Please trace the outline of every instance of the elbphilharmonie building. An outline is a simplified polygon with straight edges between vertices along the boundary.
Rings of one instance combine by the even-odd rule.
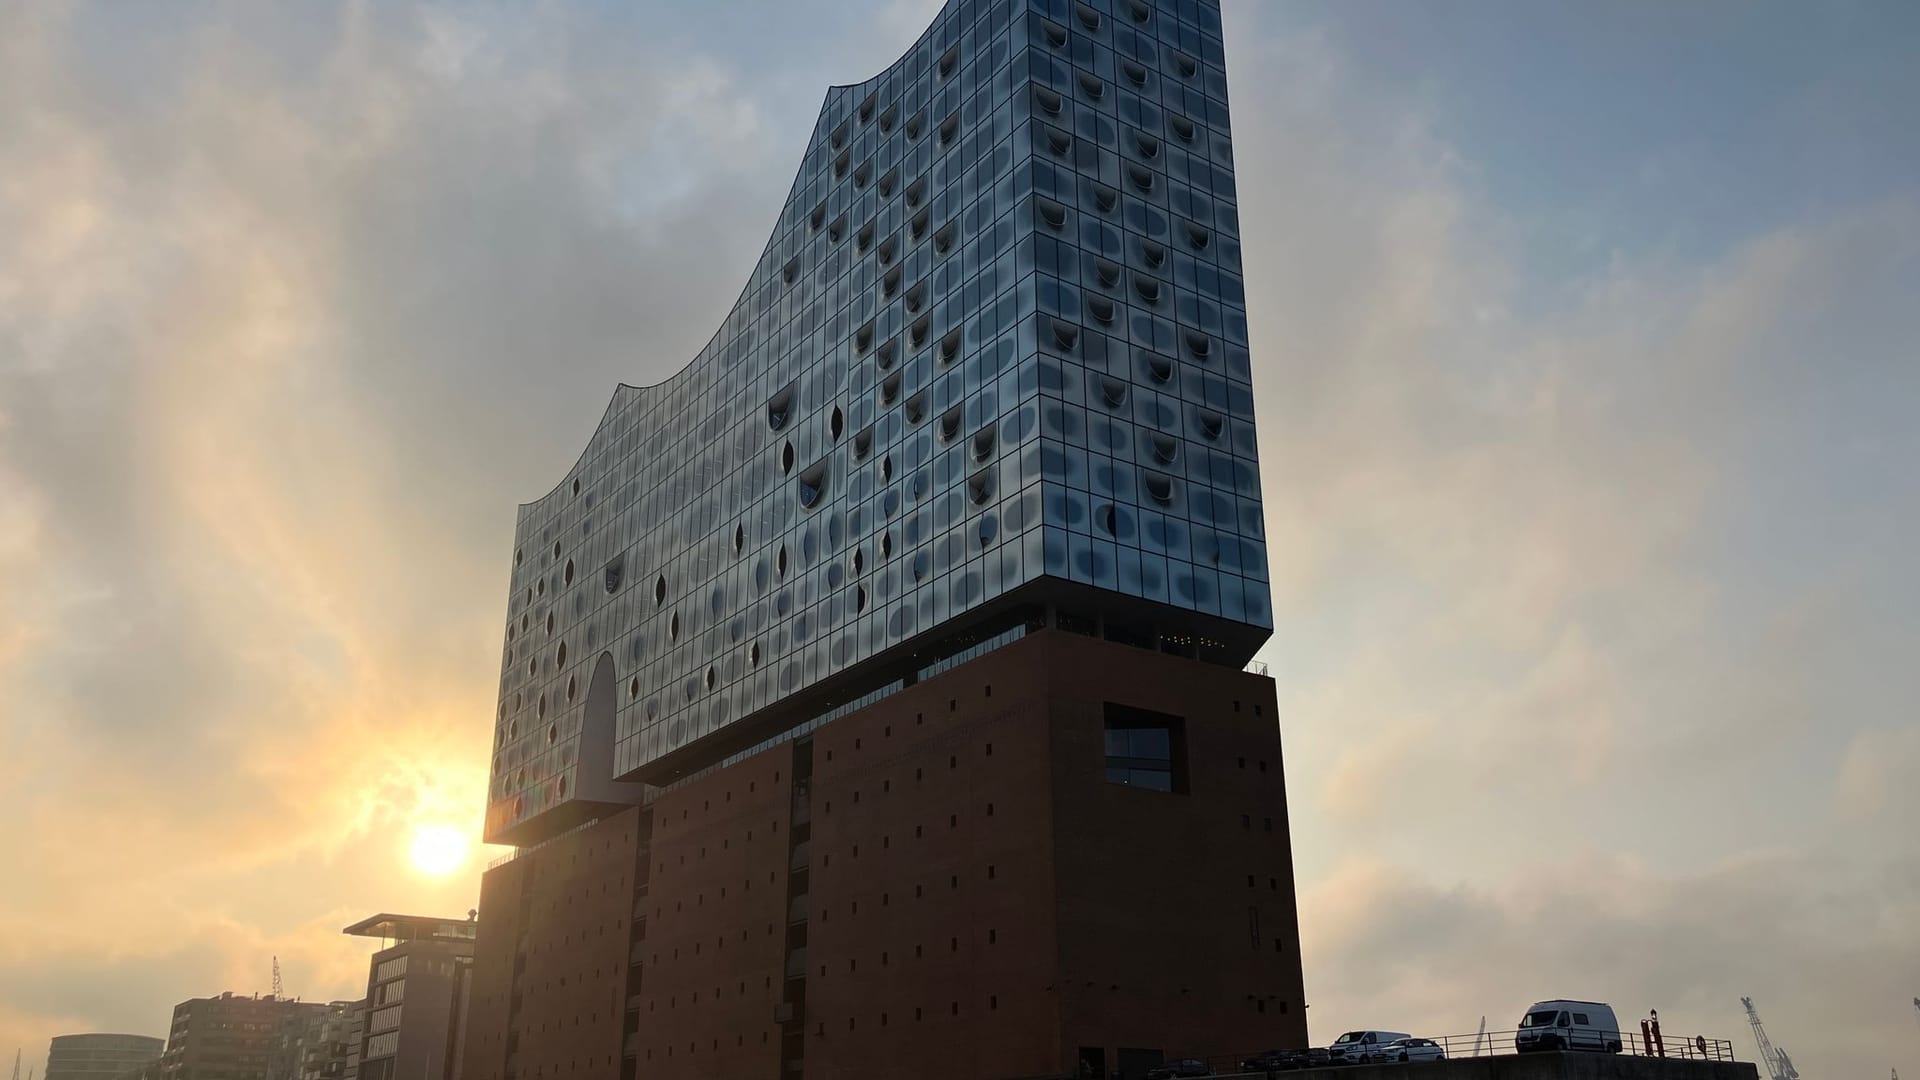
[[[684,1075],[863,1076],[891,1067],[956,1076],[1140,1073],[1167,1054],[1249,1052],[1305,1040],[1290,853],[1272,681],[1241,669],[1272,631],[1221,18],[1213,0],[949,0],[919,41],[879,76],[829,90],[793,185],[738,301],[704,349],[664,383],[619,387],[575,465],[517,519],[486,831],[519,851],[486,876],[465,1071],[477,1077]]]

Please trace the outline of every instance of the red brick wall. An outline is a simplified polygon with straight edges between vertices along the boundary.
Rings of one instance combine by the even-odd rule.
[[[1121,1046],[1160,1049],[1168,1056],[1237,1054],[1307,1044],[1286,797],[1272,680],[1068,635],[1054,635],[1046,665],[1053,674],[1053,750],[1066,1046],[1105,1047],[1110,1069]],[[1104,772],[1104,705],[1109,701],[1185,718],[1189,792],[1170,794],[1106,783]],[[1254,938],[1250,909],[1258,913],[1258,940]]]
[[[782,746],[706,776],[655,801],[650,893],[644,903],[648,918],[637,1043],[639,1076],[773,1077],[778,1073],[780,1034],[775,1016],[783,988],[792,749]]]
[[[546,1080],[561,1076],[618,1076],[640,811],[629,810],[566,836],[489,872],[483,880],[479,934],[464,1067],[467,1080],[497,1080],[504,1075],[510,1032],[518,1031],[515,1075],[521,1080]],[[514,957],[524,932],[525,964],[517,979],[513,975]],[[514,1010],[511,999],[517,989],[520,1001]]]
[[[1044,670],[992,654],[823,727],[815,736],[806,1075],[825,1080],[883,1075],[906,1067],[917,1077],[1011,1077],[1055,1069],[1056,1009],[1050,992],[1055,946]]]
[[[1215,1055],[1306,1044],[1284,783],[1271,680],[1051,630],[1038,633],[822,727],[812,735],[804,1063],[808,1080],[850,1080],[905,1071],[917,1077],[987,1079],[1071,1072],[1080,1046],[1103,1047],[1110,1069],[1122,1048]],[[638,1077],[739,1077],[779,1075],[795,747],[788,743],[701,778],[656,800],[644,894],[634,900],[638,810],[555,842],[486,875],[465,1080],[500,1080],[509,1023],[520,1027],[517,1080],[619,1076],[628,919],[637,905],[645,917],[635,1053]],[[1184,717],[1190,790],[1170,795],[1105,782],[1104,708],[1109,701]],[[528,944],[519,1012],[508,1018],[514,944],[525,930]]]

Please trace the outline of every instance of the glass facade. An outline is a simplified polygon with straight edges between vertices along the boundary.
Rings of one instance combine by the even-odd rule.
[[[582,761],[621,779],[859,663],[906,649],[1037,582],[1069,582],[1264,635],[1271,626],[1218,0],[950,0],[915,47],[875,79],[830,90],[775,232],[736,305],[708,346],[679,374],[653,387],[620,387],[578,463],[549,495],[519,510],[489,804],[488,838],[539,839],[538,817],[582,795]],[[615,697],[608,748],[585,700],[596,681]]]

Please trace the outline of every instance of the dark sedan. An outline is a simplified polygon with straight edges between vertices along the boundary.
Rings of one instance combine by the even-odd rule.
[[[1241,1061],[1241,1069],[1245,1072],[1276,1072],[1302,1069],[1310,1066],[1309,1052],[1305,1050],[1270,1050]]]

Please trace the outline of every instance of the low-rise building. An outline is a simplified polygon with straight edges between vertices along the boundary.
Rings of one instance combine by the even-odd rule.
[[[88,1033],[55,1036],[51,1041],[44,1080],[115,1080],[123,1074],[159,1059],[164,1051],[167,1042],[161,1037],[108,1033]]]
[[[240,996],[227,992],[215,997],[191,999],[176,1005],[165,1053],[161,1059],[159,1080],[268,1080],[276,1066],[277,1051],[288,1031],[302,1028],[308,1021],[324,1016],[331,1007],[324,1003],[310,1003],[273,996]]]
[[[347,1080],[349,1066],[357,1063],[364,1015],[364,1001],[334,1001],[319,1010],[304,1010],[292,1017],[282,1028],[269,1061],[268,1080]]]

